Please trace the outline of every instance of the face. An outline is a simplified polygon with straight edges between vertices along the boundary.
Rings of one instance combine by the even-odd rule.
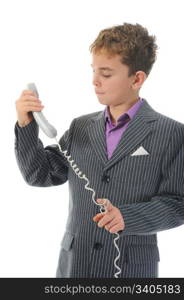
[[[104,54],[92,54],[92,64],[91,64],[93,71],[93,84],[95,88],[95,92],[97,96],[100,103],[106,105],[117,105],[121,104],[125,102],[132,97],[135,92],[136,91],[132,91],[132,83],[135,77],[135,75],[128,77],[128,66],[121,63],[120,58],[120,54],[112,57],[108,57]]]

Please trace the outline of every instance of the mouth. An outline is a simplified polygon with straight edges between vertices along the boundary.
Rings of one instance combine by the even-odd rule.
[[[101,92],[96,91],[94,92],[98,95],[101,95],[106,94]]]

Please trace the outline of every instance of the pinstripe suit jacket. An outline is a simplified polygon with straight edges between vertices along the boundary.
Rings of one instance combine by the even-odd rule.
[[[73,120],[69,128],[59,140],[62,150],[67,149],[78,166],[90,181],[90,185],[96,192],[95,198],[108,198],[112,204],[120,209],[125,221],[125,228],[122,232],[118,243],[121,254],[118,264],[122,270],[121,277],[158,277],[159,252],[157,242],[157,232],[179,226],[184,223],[184,125],[155,111],[145,99],[136,115],[130,122],[110,160],[107,157],[105,134],[105,121],[102,111],[81,116]],[[99,207],[94,204],[91,198],[92,193],[84,188],[86,182],[77,178],[67,161],[60,152],[57,145],[50,145],[44,148],[42,143],[38,136],[38,126],[34,120],[24,128],[15,125],[15,153],[19,168],[25,180],[29,185],[43,187],[53,186],[63,184],[68,180],[69,188],[69,213],[65,233],[62,239],[57,271],[57,277],[90,278],[112,278],[115,272],[113,260],[118,255],[113,243],[114,235],[97,226],[92,219],[99,211]],[[130,156],[140,146],[145,148],[149,155]]]

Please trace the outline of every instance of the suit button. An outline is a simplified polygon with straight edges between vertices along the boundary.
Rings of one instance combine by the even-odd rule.
[[[106,179],[107,184],[110,180],[110,177],[108,175],[106,178]]]
[[[103,174],[102,179],[103,182],[107,182],[107,184],[110,180],[110,176],[106,175],[108,174]]]
[[[103,246],[101,243],[97,242],[94,244],[94,249],[98,250],[102,248]]]

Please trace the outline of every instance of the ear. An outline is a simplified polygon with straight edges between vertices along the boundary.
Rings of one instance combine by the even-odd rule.
[[[131,86],[133,90],[137,90],[140,89],[144,82],[147,78],[147,76],[145,72],[143,71],[137,71],[134,76],[134,78]]]

